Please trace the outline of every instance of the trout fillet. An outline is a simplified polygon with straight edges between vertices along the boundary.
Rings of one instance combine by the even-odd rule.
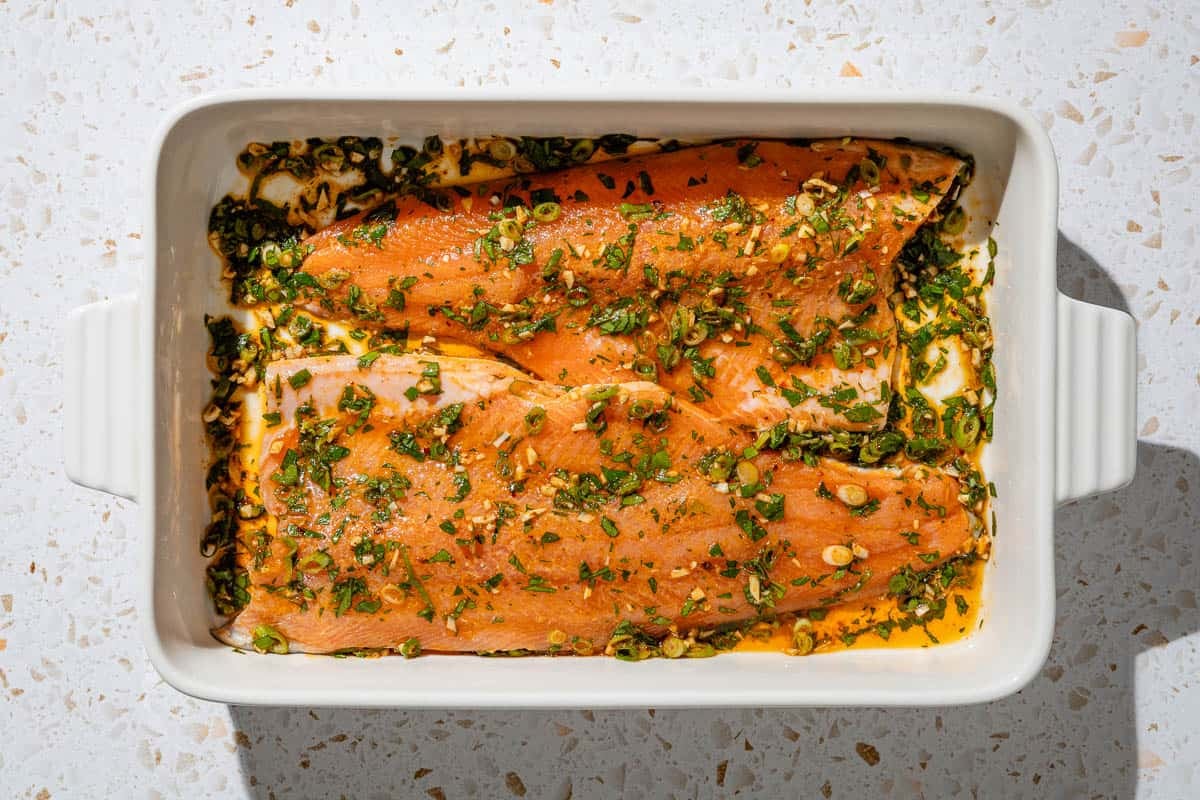
[[[283,637],[292,652],[328,653],[350,648],[394,648],[413,638],[426,650],[467,653],[506,650],[600,652],[616,627],[628,622],[650,635],[709,628],[764,613],[793,611],[886,593],[889,577],[906,566],[924,570],[962,550],[972,539],[971,515],[956,501],[957,481],[939,470],[922,466],[864,469],[827,459],[812,467],[768,449],[742,462],[745,434],[648,381],[566,388],[532,379],[504,364],[485,360],[411,355],[383,355],[365,368],[351,355],[275,361],[261,384],[268,426],[259,463],[263,526],[239,548],[250,577],[250,603],[217,634],[225,642],[246,647],[266,629]]]
[[[436,200],[407,197],[337,223],[307,239],[295,255],[304,259],[291,282],[305,308],[319,316],[369,327],[407,328],[410,337],[448,338],[484,349],[545,380],[566,385],[644,380],[655,383],[719,418],[759,427],[787,418],[814,429],[874,430],[884,425],[897,346],[895,321],[887,301],[894,288],[893,259],[951,188],[964,163],[938,151],[891,142],[849,139],[801,143],[743,140],[630,158],[448,190]]]

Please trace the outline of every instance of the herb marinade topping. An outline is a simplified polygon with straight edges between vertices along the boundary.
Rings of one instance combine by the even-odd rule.
[[[946,240],[963,220],[951,196],[902,249],[895,286],[884,269],[841,274],[826,296],[833,292],[854,317],[787,321],[787,297],[804,297],[807,287],[790,247],[785,255],[777,244],[804,231],[813,218],[836,220],[857,181],[878,179],[875,160],[866,159],[844,177],[843,185],[811,185],[797,177],[794,193],[778,209],[800,219],[775,229],[787,234],[774,243],[762,234],[767,211],[730,192],[705,205],[700,213],[710,222],[746,238],[761,226],[752,246],[738,245],[733,261],[746,260],[745,270],[690,269],[670,286],[644,266],[639,276],[633,255],[638,238],[662,238],[658,253],[687,253],[690,260],[712,247],[715,253],[731,246],[727,237],[643,231],[672,219],[667,205],[641,202],[637,192],[658,191],[650,173],[616,209],[627,232],[591,253],[568,255],[568,248],[537,249],[530,245],[530,263],[537,265],[538,291],[529,313],[486,300],[486,291],[470,306],[440,308],[436,316],[481,349],[503,342],[507,334],[517,344],[544,337],[551,342],[565,324],[615,338],[655,332],[655,347],[625,366],[633,374],[621,380],[657,380],[667,388],[678,388],[660,378],[685,364],[693,389],[677,391],[678,405],[699,404],[703,409],[706,373],[702,347],[728,336],[742,352],[757,338],[763,343],[755,351],[769,356],[750,370],[763,389],[778,392],[787,409],[812,399],[868,430],[813,430],[791,418],[767,426],[731,426],[702,452],[673,452],[670,441],[654,430],[679,415],[670,398],[659,404],[633,401],[622,422],[640,424],[643,438],[621,445],[607,433],[613,386],[599,391],[571,428],[593,435],[600,449],[591,467],[549,476],[562,485],[555,489],[555,502],[580,506],[571,513],[597,516],[597,531],[606,538],[622,529],[623,520],[648,511],[641,485],[676,486],[685,473],[719,489],[728,504],[728,517],[739,540],[766,543],[779,551],[765,560],[788,554],[786,539],[766,536],[792,496],[770,491],[773,469],[756,466],[761,453],[776,463],[823,464],[828,458],[865,465],[936,464],[959,478],[956,502],[983,516],[989,491],[972,459],[980,443],[991,437],[992,353],[981,287],[991,279],[991,268],[981,282]],[[205,538],[206,552],[218,554],[209,577],[219,611],[232,613],[244,606],[252,591],[267,591],[335,614],[378,614],[388,604],[357,575],[391,562],[390,570],[413,558],[405,544],[394,538],[378,543],[373,536],[355,533],[350,564],[328,548],[333,531],[321,533],[325,548],[307,546],[319,539],[284,526],[280,531],[252,471],[241,472],[242,459],[231,457],[239,440],[239,395],[266,377],[271,361],[319,353],[353,353],[356,368],[369,371],[378,360],[422,346],[427,353],[444,349],[445,341],[386,324],[389,318],[369,292],[329,280],[316,291],[301,278],[306,256],[298,228],[254,227],[255,201],[243,201],[250,232],[273,236],[248,249],[228,239],[237,202],[229,199],[214,211],[214,238],[226,254],[246,249],[245,257],[229,270],[242,300],[251,302],[263,323],[257,331],[239,332],[228,320],[212,320],[214,346],[211,361],[217,373],[213,407],[218,414],[207,423],[216,455],[209,485],[214,490],[214,522]],[[476,466],[453,463],[455,450],[439,440],[476,409],[458,408],[458,419],[431,418],[406,430],[388,432],[389,450],[376,474],[367,474],[354,501],[372,504],[374,522],[382,525],[400,508],[413,480],[397,467],[419,457],[415,463],[435,462],[447,472],[438,502],[458,506],[436,523],[452,545],[420,557],[441,568],[459,568],[454,549],[489,545],[486,534],[459,535],[459,528],[471,529],[483,514],[467,513],[479,497],[498,507],[495,497],[515,497],[512,474],[531,471],[516,443],[540,436],[546,411],[537,405],[524,414],[524,432],[502,431],[493,477],[508,469],[509,479],[485,490]],[[301,405],[294,416],[299,437],[286,451],[267,491],[286,494],[289,480],[332,495],[338,503],[337,469],[355,449],[344,440],[360,435],[373,436],[371,418],[380,401],[355,381],[344,382],[333,419],[308,418]],[[947,552],[928,558],[930,569],[908,570],[888,578],[888,595],[900,599],[885,619],[847,637],[872,631],[882,637],[892,625],[927,627],[930,620],[950,613],[967,616],[960,591],[975,550],[946,562]],[[892,355],[875,349],[855,331],[875,317],[900,330],[901,379],[894,388],[885,382],[877,400],[881,413],[842,387],[817,393],[803,381],[786,380],[786,367],[822,358],[849,369],[872,357],[884,360]],[[525,268],[510,257],[530,232],[561,220],[568,201],[533,195],[530,183],[524,203],[509,205],[509,193],[467,257],[501,273]],[[691,654],[698,644],[718,638],[727,645],[752,632],[761,637],[763,624],[775,628],[781,625],[769,606],[756,601],[756,621],[724,625],[714,621],[691,634],[671,625],[655,629],[654,620],[666,618],[650,613],[633,634],[624,629],[621,642],[633,642],[633,653]],[[337,245],[347,251],[388,248],[396,206],[385,201],[374,214],[358,217]],[[794,575],[799,583],[835,581],[841,599],[872,579],[855,559],[821,574]],[[957,395],[926,399],[921,388],[946,370],[947,352],[966,365],[967,383]],[[573,584],[588,588],[628,580],[633,571],[581,558]],[[432,357],[405,393],[408,402],[437,398],[441,391],[440,364]],[[738,567],[744,597],[772,598],[771,568],[755,573],[756,557]],[[403,311],[421,275],[392,276],[382,308]],[[878,499],[849,505],[823,483],[812,489],[812,498],[835,503],[856,519],[867,519],[877,510]],[[664,509],[654,506],[656,534],[683,530],[686,503],[664,516]],[[854,251],[853,234],[846,241],[822,240],[816,230],[805,240],[812,253]],[[423,203],[442,204],[444,214],[454,215],[454,206],[436,199],[428,185],[407,177],[401,192],[418,196]],[[813,632],[806,624],[795,628],[795,646],[804,651],[808,636],[815,647],[829,646],[831,633]],[[722,605],[704,592],[671,613],[677,618]],[[342,325],[322,322],[307,303],[345,305]],[[757,149],[739,143],[735,151],[742,168],[749,171],[765,166],[755,162]],[[565,301],[550,325],[535,309],[557,295]],[[463,597],[450,608],[452,621],[478,608],[479,598]],[[806,343],[797,357],[773,355],[808,341],[814,332],[830,332],[811,350]],[[587,278],[595,288],[575,307],[569,293]],[[548,529],[535,538],[539,548],[560,543],[561,533]],[[920,515],[938,514],[938,506],[921,497],[910,501]],[[312,375],[289,374],[288,389],[301,394]],[[525,591],[548,595],[560,589],[532,579]],[[603,496],[614,508],[605,515],[585,507]],[[268,429],[285,422],[277,410],[262,414]],[[758,323],[760,310],[774,314],[774,330]],[[399,590],[407,597],[421,595],[411,579]],[[336,195],[346,208],[361,187]],[[516,518],[536,505],[511,503]],[[274,570],[269,587],[261,582],[269,562]],[[480,591],[494,592],[486,583],[502,572],[483,577]],[[278,649],[278,630],[263,641]],[[899,326],[893,326],[889,304],[899,312]],[[627,621],[629,614],[614,614],[611,624]],[[852,554],[852,536],[838,545]],[[246,286],[268,286],[259,297]],[[649,575],[644,591],[662,578]],[[861,209],[869,197],[857,197]]]

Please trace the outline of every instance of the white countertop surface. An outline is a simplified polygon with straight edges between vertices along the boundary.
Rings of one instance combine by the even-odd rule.
[[[1024,3],[714,2],[690,11],[660,0],[488,2],[425,0],[413,4],[282,0],[248,11],[248,3],[41,3],[0,0],[0,521],[0,796],[37,798],[512,797],[674,796],[1191,798],[1200,796],[1200,320],[1200,8],[1190,3]],[[564,82],[615,87],[890,88],[984,92],[1013,99],[1033,111],[1052,136],[1061,167],[1060,287],[1079,298],[1126,308],[1138,319],[1139,473],[1131,487],[1062,509],[1057,516],[1058,628],[1042,676],[1013,698],[982,706],[925,710],[864,709],[473,713],[234,708],[191,700],[165,685],[149,665],[139,639],[134,562],[143,536],[130,503],[68,484],[61,467],[61,325],[71,307],[134,289],[141,271],[145,157],[151,134],[171,106],[204,92],[235,87],[540,87]],[[877,748],[880,762],[870,766],[855,750],[860,742]]]

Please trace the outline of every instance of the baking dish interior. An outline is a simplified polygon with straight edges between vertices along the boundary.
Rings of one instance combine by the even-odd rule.
[[[1056,178],[1046,139],[1024,113],[977,101],[898,101],[875,98],[746,101],[718,99],[539,100],[468,96],[461,99],[289,98],[276,95],[207,102],[184,110],[164,129],[152,176],[153,250],[144,284],[142,324],[146,408],[141,496],[147,537],[146,644],[158,669],[171,684],[193,695],[227,702],[428,706],[530,706],[892,704],[954,703],[987,700],[1017,690],[1037,671],[1045,657],[1053,622],[1053,560],[1052,556]],[[630,664],[603,658],[485,659],[461,656],[366,659],[240,654],[211,638],[212,615],[198,542],[210,514],[204,488],[206,449],[200,416],[209,392],[204,315],[227,309],[227,293],[206,237],[209,208],[238,181],[233,159],[247,142],[354,133],[418,141],[428,135],[590,135],[612,131],[685,138],[744,136],[777,137],[846,135],[907,138],[952,146],[976,157],[977,174],[962,201],[985,239],[989,228],[999,244],[996,285],[991,297],[999,387],[996,438],[984,455],[985,473],[997,486],[995,543],[986,578],[982,627],[962,642],[926,649],[852,650],[801,659],[770,653],[732,653],[711,659]]]

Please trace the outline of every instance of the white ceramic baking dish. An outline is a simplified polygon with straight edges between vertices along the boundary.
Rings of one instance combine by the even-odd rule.
[[[1048,138],[1029,113],[1007,103],[971,97],[860,94],[678,93],[613,97],[596,94],[498,94],[491,91],[437,96],[415,93],[241,93],[198,100],[174,112],[153,145],[145,240],[148,256],[140,293],[79,308],[68,321],[66,349],[66,466],[71,480],[138,501],[146,539],[141,598],[146,649],[165,681],[193,696],[232,703],[424,707],[916,705],[980,702],[1015,692],[1037,673],[1049,649],[1054,620],[1053,515],[1055,504],[1129,482],[1135,464],[1134,327],[1128,314],[1071,300],[1056,290],[1056,164]],[[998,278],[991,298],[999,382],[996,437],[984,459],[988,475],[998,486],[997,535],[985,581],[983,627],[962,642],[928,649],[854,650],[804,659],[769,653],[735,653],[711,659],[630,663],[604,658],[491,659],[460,657],[357,659],[241,654],[215,641],[198,540],[210,514],[204,488],[205,445],[199,417],[209,392],[204,314],[224,308],[225,294],[206,237],[208,211],[237,180],[233,157],[248,142],[359,132],[417,141],[434,131],[448,137],[498,134],[587,135],[618,130],[645,136],[703,137],[898,136],[953,146],[976,156],[978,172],[965,201],[977,219],[996,221]]]

